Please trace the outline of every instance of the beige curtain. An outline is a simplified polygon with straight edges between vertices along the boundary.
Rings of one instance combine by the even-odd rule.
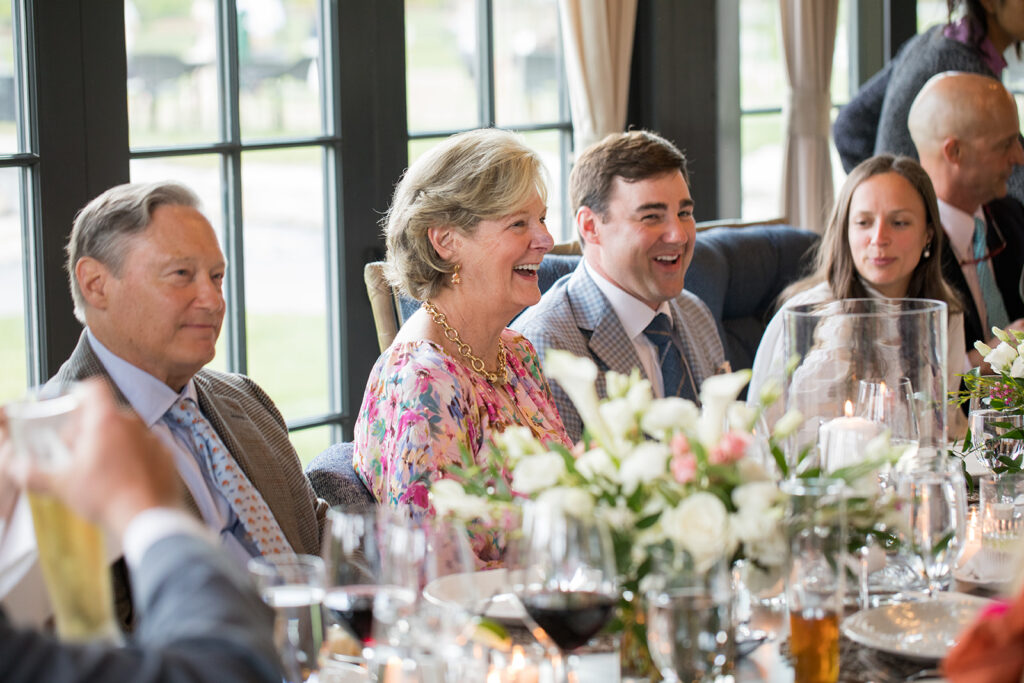
[[[575,147],[577,152],[610,133],[622,131],[625,124],[637,0],[559,0],[559,5]]]
[[[830,83],[838,14],[838,0],[780,0],[782,36],[789,90],[784,106],[784,118],[786,123],[782,202],[782,213],[792,224],[819,232],[823,231],[834,193],[829,145]]]

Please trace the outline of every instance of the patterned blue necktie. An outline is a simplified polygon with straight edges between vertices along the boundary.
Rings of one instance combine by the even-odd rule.
[[[166,413],[167,418],[181,428],[182,433],[189,435],[195,452],[199,454],[216,486],[230,504],[250,539],[262,555],[277,554],[293,554],[293,550],[264,499],[235,461],[211,425],[200,412],[195,402],[190,399],[177,399]]]
[[[974,237],[972,242],[974,258],[978,260],[976,265],[980,288],[987,312],[987,323],[985,336],[987,337],[992,327],[1005,328],[1009,323],[1008,315],[994,276],[993,266],[990,258],[986,258],[987,249],[986,230],[986,223],[980,218],[976,217]]]
[[[679,348],[674,340],[671,321],[665,313],[658,313],[645,329],[644,334],[657,348],[663,382],[664,396],[677,396],[695,400],[684,363]]]

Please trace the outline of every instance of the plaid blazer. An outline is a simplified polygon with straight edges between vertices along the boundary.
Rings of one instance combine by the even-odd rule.
[[[564,349],[577,355],[591,357],[602,373],[610,369],[627,375],[635,368],[643,369],[634,347],[613,309],[585,269],[582,260],[577,268],[554,283],[537,305],[527,308],[510,326],[520,332],[534,345],[542,359],[549,348]],[[675,331],[698,388],[704,379],[717,373],[725,361],[722,343],[713,317],[706,305],[692,293],[684,290],[670,303]],[[572,403],[557,382],[551,382],[551,388],[563,423],[570,438],[575,442],[582,436],[582,422]],[[600,397],[606,397],[604,374],[599,374],[597,386]]]
[[[200,409],[246,475],[263,496],[296,554],[319,554],[322,532],[326,522],[327,503],[317,498],[303,471],[300,461],[289,439],[285,421],[266,393],[248,377],[204,369],[194,376]],[[84,330],[77,346],[69,358],[60,368],[52,381],[73,381],[95,376],[103,377],[112,387],[119,401],[127,406],[127,400],[114,384],[90,345]],[[130,627],[133,620],[126,571],[114,565],[115,591],[119,615],[124,626]],[[198,508],[186,488],[183,504],[198,517]]]

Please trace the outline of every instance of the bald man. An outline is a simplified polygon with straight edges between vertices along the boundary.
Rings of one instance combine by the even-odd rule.
[[[993,344],[991,328],[1010,326],[1024,331],[1024,299],[1020,290],[1024,254],[1024,205],[1007,195],[1007,181],[1015,166],[1024,164],[1024,150],[1020,145],[1018,113],[1014,98],[998,80],[976,74],[949,72],[931,77],[914,100],[909,113],[908,126],[922,164],[932,180],[938,198],[940,217],[948,239],[942,256],[944,277],[960,294],[965,306],[965,340],[971,366],[980,364],[981,357],[973,348],[974,341],[983,340]]]

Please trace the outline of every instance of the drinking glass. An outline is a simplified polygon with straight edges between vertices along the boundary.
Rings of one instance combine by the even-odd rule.
[[[655,558],[647,592],[647,638],[652,658],[667,682],[708,683],[720,680],[731,672],[735,659],[734,595],[731,570],[725,557],[706,570],[697,569],[688,552],[682,551],[669,555],[663,554]]]
[[[788,542],[786,592],[790,623],[790,650],[794,666],[796,683],[836,683],[839,671],[839,625],[845,594],[845,559],[846,547],[845,484],[837,479],[791,479],[782,483],[781,488],[789,497],[785,520]]]
[[[81,517],[56,498],[47,494],[27,493],[32,514],[40,565],[54,611],[57,633],[64,640],[120,642],[121,636],[114,617],[111,578],[104,535],[99,527]],[[67,446],[74,434],[80,401],[71,386],[36,388],[23,400],[7,404],[4,409],[15,458],[24,458],[45,469],[56,470],[66,466],[72,456]]]
[[[972,450],[983,464],[990,469],[997,478],[1008,468],[1007,461],[1013,462],[1019,468],[1024,450],[1024,441],[1021,437],[1021,430],[1024,426],[1024,415],[1007,413],[989,408],[978,408],[969,413],[968,422],[971,435]]]
[[[909,377],[898,378],[896,385],[888,386],[884,380],[860,380],[855,414],[882,425],[889,433],[890,444],[894,446],[905,446],[904,457],[912,458],[917,450],[919,438],[916,402]]]
[[[591,516],[578,516],[555,505],[535,503],[524,504],[522,536],[516,559],[520,571],[516,573],[514,589],[531,620],[542,629],[563,655],[562,677],[568,681],[567,655],[584,645],[606,625],[612,616],[618,597],[613,549],[609,530],[602,521]]]
[[[249,560],[248,568],[263,599],[275,612],[275,640],[288,683],[298,683],[308,680],[319,668],[319,658],[325,634],[322,606],[325,593],[326,575],[324,563],[320,557],[308,555],[271,554]]]
[[[381,546],[385,530],[378,520],[387,520],[385,513],[378,517],[376,506],[349,510],[334,508],[328,511],[328,525],[322,551],[327,573],[327,589],[324,598],[324,606],[328,615],[362,647],[371,643],[374,598],[380,589],[381,571]]]
[[[982,478],[980,483],[981,537],[982,561],[987,582],[1006,582],[1013,578],[1014,561],[1024,529],[1024,473],[1008,473],[1001,477],[989,476]]]
[[[947,308],[943,302],[918,299],[847,299],[839,301],[788,307],[783,312],[785,325],[784,352],[794,367],[783,387],[786,408],[799,410],[805,419],[804,425],[787,444],[787,458],[793,467],[801,452],[816,447],[820,430],[835,421],[834,427],[852,430],[857,424],[849,419],[861,393],[861,380],[868,378],[879,387],[882,381],[895,400],[907,399],[906,427],[897,427],[888,418],[885,426],[912,439],[916,427],[917,443],[922,448],[946,448]],[[840,453],[844,462],[854,462],[862,453]],[[865,406],[865,410],[887,407],[884,399],[879,406]],[[888,412],[891,419],[898,416],[900,409]],[[811,458],[803,467],[810,468],[815,464]]]
[[[960,468],[949,465],[948,458],[940,458],[920,463],[901,474],[899,490],[907,511],[906,530],[909,546],[920,562],[920,570],[926,582],[925,592],[929,597],[949,583],[952,571],[963,550],[966,531],[966,485]]]

